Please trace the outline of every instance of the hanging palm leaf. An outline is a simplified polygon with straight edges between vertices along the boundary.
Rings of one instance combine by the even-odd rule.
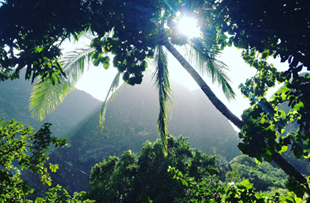
[[[90,47],[86,47],[88,48],[81,48],[70,52],[65,56],[60,59],[60,62],[68,79],[71,83],[75,85],[78,80],[85,70],[85,63],[87,63],[86,69],[87,71],[90,66],[91,56],[95,49]]]
[[[186,57],[191,63],[190,59],[194,59],[197,66],[198,71],[203,75],[205,73],[209,76],[211,77],[213,83],[217,82],[222,89],[223,92],[228,100],[233,99],[235,98],[235,94],[231,86],[230,85],[231,80],[229,78],[226,74],[226,72],[228,68],[225,63],[224,63],[220,61],[215,58],[215,54],[208,50],[204,44],[199,40],[195,39],[191,39],[188,44],[184,46],[187,51],[186,53],[187,53]]]
[[[117,72],[116,76],[114,78],[107,94],[104,102],[103,103],[100,113],[99,120],[99,126],[102,133],[103,127],[104,129],[105,117],[107,104],[109,100],[109,98],[112,99],[114,98],[116,94],[119,87],[120,81],[121,72]]]
[[[48,114],[55,110],[55,106],[57,106],[64,101],[67,95],[71,93],[75,89],[74,86],[85,70],[85,63],[88,62],[89,64],[91,53],[95,50],[92,48],[82,48],[71,52],[60,60],[60,64],[61,63],[67,78],[59,78],[56,76],[51,76],[58,79],[56,83],[54,80],[39,80],[34,86],[31,93],[29,106],[32,116],[38,116],[39,120],[43,120],[46,116]],[[90,65],[86,66],[90,68]]]
[[[164,50],[162,46],[158,46],[155,51],[154,63],[156,68],[153,77],[157,86],[159,93],[159,107],[160,107],[158,119],[157,123],[157,127],[160,135],[163,147],[163,151],[165,156],[167,155],[167,138],[168,134],[167,123],[167,113],[169,109],[170,102],[171,90],[169,80],[169,75],[167,66],[168,66],[167,58],[167,54]]]
[[[55,107],[62,103],[68,94],[72,92],[75,88],[70,82],[66,81],[62,81],[59,83],[55,83],[55,85],[53,85],[51,80],[47,80],[45,81],[41,81],[36,84],[32,89],[29,107],[31,111],[31,115],[34,116],[32,117],[37,116],[40,121],[44,119],[46,115],[50,113],[55,110]]]

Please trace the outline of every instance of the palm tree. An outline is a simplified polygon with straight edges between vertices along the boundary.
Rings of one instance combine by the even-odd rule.
[[[30,105],[33,115],[39,115],[40,119],[44,118],[45,114],[53,110],[65,97],[72,89],[80,74],[84,72],[84,65],[85,59],[89,60],[92,59],[95,65],[102,63],[106,69],[109,63],[109,58],[105,55],[110,52],[114,55],[113,63],[119,72],[113,81],[108,94],[113,94],[119,85],[119,78],[123,74],[123,80],[127,83],[132,85],[141,83],[142,79],[142,73],[147,66],[147,60],[153,57],[156,65],[154,76],[159,92],[159,101],[160,107],[158,121],[158,130],[162,140],[164,153],[166,153],[167,121],[167,114],[170,95],[171,91],[169,83],[167,54],[167,50],[175,57],[190,74],[218,110],[240,129],[243,127],[243,121],[230,112],[228,108],[218,99],[198,73],[179,52],[175,49],[174,45],[189,45],[191,49],[196,51],[201,67],[205,70],[209,71],[212,79],[220,84],[227,98],[233,98],[234,94],[229,84],[229,80],[223,71],[224,65],[218,65],[215,56],[220,50],[217,43],[222,34],[218,29],[212,19],[212,5],[206,2],[194,1],[183,1],[181,5],[179,1],[154,1],[142,0],[138,2],[106,0],[108,1],[99,1],[93,9],[94,16],[92,20],[91,31],[96,33],[96,37],[92,40],[92,48],[79,50],[74,53],[63,60],[63,67],[68,79],[61,79],[57,82],[57,77],[52,77],[50,81],[41,81],[34,87]],[[176,12],[174,8],[178,8],[184,14],[192,15],[200,18],[199,22],[201,26],[202,35],[201,39],[190,39],[179,34],[176,29],[177,19]],[[278,153],[274,152],[272,158],[288,175],[292,176],[301,183],[305,183],[306,179],[294,168],[281,157]],[[106,106],[109,97],[107,96],[102,108],[100,115],[100,125],[103,125]],[[109,31],[113,31],[113,35],[106,35]]]
[[[48,113],[55,109],[73,89],[80,75],[84,74],[85,68],[85,64],[92,60],[95,65],[102,63],[107,68],[109,64],[109,59],[106,55],[102,55],[98,48],[98,44],[106,43],[103,48],[107,53],[108,48],[115,39],[116,28],[114,26],[111,33],[105,34],[102,38],[98,37],[94,38],[92,42],[92,47],[80,49],[71,52],[60,60],[67,78],[63,78],[55,82],[56,78],[51,80],[39,81],[34,87],[30,99],[30,108],[32,112],[32,116],[38,116],[41,121]],[[169,23],[166,19],[175,16],[161,8],[160,13],[161,18],[159,22],[150,22],[153,26],[151,34],[159,39],[155,45],[154,51],[149,49],[150,54],[146,54],[142,60],[140,66],[146,67],[146,58],[154,58],[155,71],[153,77],[157,86],[159,94],[159,103],[158,130],[163,143],[165,154],[166,152],[166,138],[168,133],[167,128],[167,113],[171,91],[169,81],[169,77],[167,55],[167,49],[176,57],[184,67],[191,67],[191,71],[201,78],[196,69],[192,68],[187,61],[183,58],[187,65],[180,59],[181,55],[166,38],[171,37],[166,34],[169,30],[164,26]],[[226,65],[217,61],[214,57],[207,54],[203,55],[203,51],[199,50],[200,46],[202,45],[201,41],[192,39],[187,39],[182,35],[183,39],[175,39],[184,41],[181,45],[188,44],[197,54],[197,61],[199,61],[199,70],[209,72],[213,80],[220,84],[227,98],[234,98],[234,93],[229,84],[229,79],[225,74]],[[119,70],[123,67],[118,67],[119,71],[112,83],[106,99],[103,104],[100,115],[99,123],[101,128],[103,128],[105,111],[108,99],[118,88],[120,76],[123,75],[123,79],[130,84],[135,84],[131,82],[134,77],[129,78],[130,71]],[[129,61],[128,55],[135,53],[130,51],[123,57],[127,61]],[[114,59],[123,60],[117,53]],[[210,88],[204,82],[204,88]],[[172,38],[178,37],[177,32]],[[154,40],[153,36],[149,41]],[[210,98],[209,90],[204,92],[208,92]],[[117,51],[111,50],[112,53]],[[166,7],[165,9],[170,9]],[[216,97],[213,93],[215,99]]]

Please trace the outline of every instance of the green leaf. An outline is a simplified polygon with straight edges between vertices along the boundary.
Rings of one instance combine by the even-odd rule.
[[[225,41],[228,37],[224,34],[222,34],[220,38],[220,40]]]
[[[248,179],[246,179],[242,181],[241,184],[243,186],[248,190],[253,188],[252,184],[250,183]]]
[[[142,66],[146,69],[148,67],[148,63],[146,61],[142,61]]]
[[[94,66],[97,66],[95,67],[99,66],[100,63],[100,59],[95,59],[93,62]]]
[[[281,151],[278,152],[281,153],[282,153],[287,151],[288,147],[289,146],[283,146],[281,147]]]
[[[280,117],[285,118],[286,118],[286,114],[283,110],[279,110],[278,112]]]
[[[108,69],[110,65],[110,58],[107,56],[100,58],[100,61],[103,65],[104,69]]]
[[[44,48],[42,47],[37,47],[35,51],[33,52],[37,53],[41,53],[39,52],[43,51]]]
[[[182,179],[182,184],[186,186],[187,187],[188,186],[188,182],[186,180]]]
[[[255,158],[255,161],[257,165],[260,165],[262,162]]]
[[[259,193],[255,193],[255,197],[258,199],[262,199],[263,198]]]
[[[55,173],[57,170],[58,168],[59,170],[59,166],[57,164],[53,164],[49,163],[50,167],[49,165],[51,171]]]

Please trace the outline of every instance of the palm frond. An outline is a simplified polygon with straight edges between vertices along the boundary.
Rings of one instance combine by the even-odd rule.
[[[78,33],[73,33],[68,36],[68,38],[70,41],[77,42],[83,37],[84,37],[91,40],[95,37],[94,36],[91,30],[89,29],[91,28],[89,28],[85,29],[85,30]]]
[[[102,133],[103,127],[104,129],[105,117],[107,104],[109,100],[110,97],[110,95],[112,100],[115,96],[117,92],[119,85],[120,81],[120,77],[121,73],[119,72],[118,71],[114,78],[112,82],[108,92],[107,93],[105,100],[103,103],[100,113],[99,118],[99,126]]]
[[[90,60],[90,56],[94,49],[92,48],[83,48],[67,53],[69,54],[59,60],[66,75],[67,79],[63,78],[59,78],[59,82],[54,83],[50,80],[38,80],[40,81],[33,86],[31,93],[29,106],[31,113],[32,117],[38,116],[39,120],[43,120],[46,116],[48,114],[55,110],[55,107],[62,103],[68,94],[72,92],[76,83],[85,70],[85,62]]]
[[[155,80],[155,85],[156,83],[159,93],[159,107],[160,109],[157,124],[158,131],[160,135],[162,143],[164,155],[167,156],[167,138],[168,134],[167,123],[167,113],[169,109],[170,102],[171,90],[169,80],[169,75],[167,65],[168,67],[167,59],[167,55],[162,46],[158,46],[155,52],[154,62],[156,69],[153,75],[153,80]]]
[[[70,82],[62,80],[60,83],[55,83],[57,84],[53,85],[51,80],[44,80],[46,81],[41,81],[36,84],[32,89],[29,106],[31,113],[32,117],[38,116],[38,118],[41,122],[45,117],[45,116],[55,110],[55,106],[57,106],[64,101],[64,100],[68,94],[72,92],[75,88]]]
[[[87,48],[81,48],[70,52],[65,56],[60,59],[60,62],[66,75],[66,76],[70,82],[74,85],[75,85],[78,80],[85,70],[85,64],[87,61],[88,65],[87,64],[86,68],[90,68],[91,55],[95,50],[96,49],[89,47],[85,47]]]
[[[222,62],[216,59],[213,53],[211,53],[208,49],[204,47],[203,43],[199,40],[191,40],[186,48],[187,54],[186,58],[190,60],[191,58],[195,59],[194,63],[198,66],[199,69],[198,69],[201,74],[207,73],[211,78],[213,83],[217,82],[222,89],[222,90],[228,100],[233,99],[235,98],[235,94],[230,84],[231,81],[226,73],[228,69],[228,68],[225,63]]]
[[[230,84],[231,81],[229,77],[226,75],[225,70],[227,70],[227,65],[222,62],[216,59],[212,58],[208,59],[207,60],[207,74],[211,75],[212,81],[213,83],[217,82],[222,89],[223,92],[228,100],[233,99],[235,98],[235,94]]]

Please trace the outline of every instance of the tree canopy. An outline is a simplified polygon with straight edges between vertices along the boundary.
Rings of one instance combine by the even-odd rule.
[[[232,182],[247,179],[252,183],[254,188],[258,191],[272,191],[272,189],[277,189],[281,188],[284,189],[287,183],[287,176],[281,169],[275,168],[269,163],[265,162],[259,165],[254,161],[256,160],[245,155],[241,155],[236,157],[229,163],[232,169],[233,170],[226,174],[226,182]]]
[[[217,42],[221,33],[217,30],[211,17],[213,14],[205,10],[198,9],[202,4],[206,7],[213,6],[207,2],[184,1],[183,3],[176,1],[166,2],[168,1],[142,1],[138,3],[135,1],[95,1],[90,3],[90,14],[89,29],[94,35],[90,48],[74,54],[70,61],[66,60],[71,57],[65,57],[63,63],[64,67],[63,74],[70,78],[67,80],[59,79],[57,74],[50,75],[51,81],[46,81],[44,77],[41,80],[35,87],[31,99],[30,107],[34,114],[39,114],[39,118],[44,118],[45,114],[51,112],[66,96],[73,89],[72,87],[76,82],[78,73],[84,71],[84,58],[92,59],[95,66],[102,64],[105,69],[109,68],[110,63],[109,53],[113,54],[113,66],[117,68],[119,72],[114,79],[110,89],[112,93],[118,88],[120,75],[126,83],[131,85],[140,84],[142,81],[143,73],[148,66],[149,59],[153,59],[155,66],[154,78],[159,94],[159,105],[158,130],[163,142],[163,150],[166,154],[167,119],[167,115],[171,92],[168,72],[167,50],[186,68],[205,90],[204,91],[214,104],[218,103],[221,105],[216,105],[219,109],[225,108],[226,116],[234,117],[224,105],[220,102],[197,72],[184,58],[175,48],[173,45],[189,45],[191,49],[197,52],[197,58],[202,70],[207,71],[210,75],[213,81],[217,81],[221,87],[227,98],[234,98],[234,93],[229,83],[229,79],[225,73],[226,65],[215,60],[215,54],[219,53],[219,49],[215,42]],[[177,10],[181,10],[181,15],[187,15],[199,18],[202,32],[202,39],[191,39],[185,36],[181,35],[176,27],[179,20]],[[106,106],[107,101],[105,101],[101,110],[99,122],[101,127],[103,126]],[[213,32],[207,31],[207,26],[209,30],[213,30]]]
[[[32,134],[33,128],[30,126],[25,128],[23,124],[14,120],[8,122],[3,119],[0,119],[0,177],[1,182],[0,187],[0,202],[33,202],[27,197],[34,192],[29,183],[20,177],[22,170],[27,169],[34,173],[39,174],[43,183],[51,187],[52,181],[50,176],[50,172],[56,172],[58,168],[58,164],[49,164],[49,167],[45,164],[49,158],[46,153],[50,150],[50,145],[54,145],[56,147],[62,147],[67,143],[67,139],[59,139],[51,135],[49,128],[51,124],[45,124],[36,132]],[[81,202],[80,200],[83,193],[76,194],[72,198],[62,186],[57,185],[56,187],[50,188],[45,197],[37,197],[35,202],[44,202],[48,201],[53,202]],[[88,200],[82,202],[93,202]]]
[[[168,156],[166,159],[162,152],[160,139],[153,143],[148,141],[142,149],[140,156],[130,151],[125,151],[120,158],[114,156],[95,165],[92,169],[90,177],[90,183],[89,190],[84,197],[95,200],[98,202],[147,202],[144,200],[149,199],[155,202],[184,202],[187,198],[187,189],[177,180],[173,178],[173,174],[167,173],[168,167],[177,167],[182,173],[194,178],[196,181],[200,182],[205,179],[212,178],[212,176],[218,174],[218,170],[215,163],[215,157],[209,156],[196,149],[192,149],[186,138],[180,136],[176,138],[172,136],[168,138]]]
[[[228,42],[235,44],[234,46],[246,49],[253,48],[264,54],[261,56],[265,59],[269,56],[281,58],[281,62],[287,61],[290,67],[288,71],[295,75],[305,67],[309,68],[309,46],[310,38],[309,34],[310,26],[309,27],[310,21],[308,13],[310,9],[310,5],[308,1],[304,0],[298,0],[294,1],[286,0],[279,0],[271,2],[265,0],[254,2],[249,2],[245,0],[231,1],[233,0],[222,0],[218,5],[217,9],[219,18],[224,22],[222,29],[232,35]]]
[[[62,69],[57,58],[61,55],[60,44],[67,38],[73,37],[77,39],[81,32],[89,29],[98,36],[93,40],[92,45],[96,49],[97,53],[93,56],[97,61],[94,63],[106,63],[107,58],[103,54],[111,51],[115,56],[113,65],[121,72],[124,72],[124,79],[130,84],[137,84],[142,82],[142,73],[146,67],[146,57],[153,57],[156,45],[160,43],[165,34],[169,36],[174,44],[182,44],[186,43],[187,38],[179,36],[175,29],[176,23],[176,11],[180,10],[190,15],[200,16],[202,31],[203,35],[207,41],[212,42],[216,39],[216,33],[211,33],[205,29],[211,26],[210,20],[206,21],[212,14],[203,10],[196,10],[202,5],[212,8],[212,3],[200,1],[191,2],[165,1],[97,1],[87,1],[59,2],[55,1],[51,3],[33,1],[33,3],[23,1],[7,0],[1,7],[1,15],[6,17],[1,19],[1,39],[2,55],[1,53],[2,80],[9,78],[9,73],[11,73],[16,64],[19,64],[14,73],[18,73],[21,68],[27,67],[26,79],[34,78],[40,75],[44,77],[52,77],[54,70],[57,76]],[[207,55],[210,54],[206,47],[211,48],[213,44],[207,45],[200,42],[195,45],[201,50],[201,54]],[[157,26],[161,23],[167,24],[170,26],[160,31]],[[18,74],[15,74],[10,76],[13,80]],[[216,53],[218,49],[214,49],[212,53]],[[113,35],[107,35],[112,31]],[[30,8],[29,5],[36,5]],[[193,12],[194,9],[198,12],[200,13]],[[18,53],[14,52],[14,48]]]
[[[60,45],[67,37],[77,37],[80,32],[85,30],[89,25],[89,7],[86,2],[77,0],[64,3],[60,1],[47,2],[43,1],[14,1],[9,0],[2,3],[0,11],[1,17],[0,24],[0,31],[1,45],[0,58],[1,72],[0,79],[3,80],[10,78],[12,79],[19,78],[19,71],[23,68],[27,68],[25,79],[32,79],[32,82],[37,76],[48,77],[52,77],[54,72],[56,75],[61,74],[62,70],[57,58],[61,55]],[[16,74],[11,74],[13,69]]]
[[[60,44],[67,38],[77,38],[83,31],[90,30],[94,35],[91,45],[93,54],[85,54],[93,59],[95,65],[101,64],[107,69],[109,65],[109,59],[105,54],[110,53],[114,54],[113,64],[123,76],[123,80],[132,85],[142,83],[143,72],[147,67],[147,59],[153,58],[157,59],[157,70],[155,76],[159,92],[160,112],[158,122],[158,128],[162,139],[164,152],[167,152],[167,104],[169,100],[170,87],[168,78],[167,63],[163,46],[186,68],[218,110],[241,130],[239,136],[241,140],[239,147],[242,152],[261,161],[275,161],[291,178],[291,182],[297,181],[293,188],[301,197],[304,192],[310,193],[307,179],[279,155],[290,147],[297,160],[302,157],[309,158],[309,139],[310,126],[309,122],[310,102],[309,92],[310,78],[308,74],[303,77],[298,75],[305,66],[309,70],[309,2],[305,0],[252,1],[238,0],[185,1],[161,0],[155,1],[139,0],[119,1],[109,0],[55,1],[51,2],[6,0],[0,8],[0,15],[4,16],[0,21],[0,80],[17,79],[20,69],[27,68],[25,79],[35,78],[40,75],[42,81],[50,78],[52,84],[60,83],[66,74],[58,60],[61,55]],[[212,76],[218,79],[224,91],[232,93],[227,79],[214,64],[216,54],[227,46],[233,45],[243,50],[242,57],[251,66],[257,69],[257,74],[240,86],[241,91],[250,100],[252,107],[244,112],[241,120],[230,112],[228,108],[218,99],[196,71],[173,46],[189,44],[208,67]],[[191,39],[178,33],[175,28],[177,21],[176,11],[197,17],[201,26],[202,36],[198,39]],[[287,61],[290,65],[287,71],[279,73],[273,65],[266,62],[267,56],[280,57],[282,62]],[[285,85],[268,101],[265,97],[266,91],[278,82]],[[288,101],[291,111],[286,113],[278,109],[278,105]],[[286,131],[285,127],[295,121],[299,126],[297,131]]]

